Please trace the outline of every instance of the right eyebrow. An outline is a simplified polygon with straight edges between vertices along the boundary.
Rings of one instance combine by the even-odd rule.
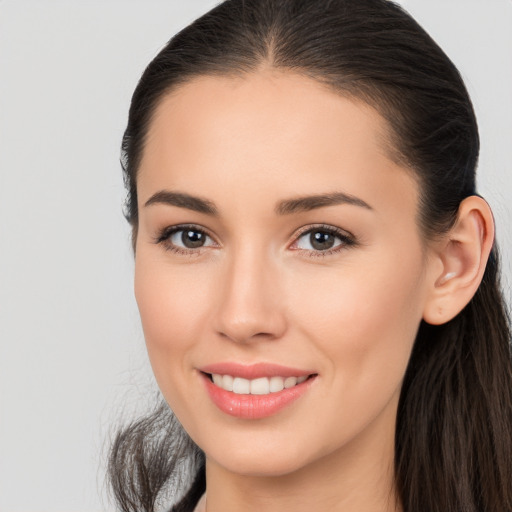
[[[295,198],[283,201],[278,204],[275,211],[280,215],[287,215],[305,211],[309,211],[320,208],[341,204],[347,204],[357,206],[370,210],[374,210],[370,205],[361,199],[355,196],[341,192],[334,192],[330,193],[320,194]]]
[[[214,203],[208,200],[185,193],[179,192],[173,192],[166,190],[161,190],[152,195],[146,202],[144,206],[147,207],[156,204],[164,204],[184,208],[201,213],[213,216],[218,216],[218,211]]]

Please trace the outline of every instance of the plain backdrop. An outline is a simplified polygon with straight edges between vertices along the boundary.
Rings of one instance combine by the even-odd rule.
[[[211,0],[104,0],[100,1],[56,0],[0,0],[0,512],[96,512],[114,509],[104,497],[104,446],[117,419],[143,409],[154,390],[132,290],[133,263],[128,230],[121,211],[124,193],[119,162],[119,144],[125,124],[131,93],[144,67],[174,32],[217,3]],[[508,300],[510,296],[512,241],[512,0],[404,0],[403,4],[433,36],[461,70],[475,104],[482,136],[479,188],[494,209],[503,258]]]

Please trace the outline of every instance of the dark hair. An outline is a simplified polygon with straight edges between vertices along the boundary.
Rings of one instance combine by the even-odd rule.
[[[400,6],[386,0],[227,0],[175,35],[145,70],[132,98],[128,124],[122,143],[122,162],[128,194],[126,216],[137,236],[137,172],[143,152],[146,134],[154,112],[165,93],[203,75],[238,76],[256,71],[263,65],[310,77],[344,96],[356,98],[376,108],[389,124],[395,159],[408,165],[421,186],[419,224],[427,240],[445,232],[454,224],[461,200],[476,193],[475,174],[479,150],[478,128],[470,99],[456,67],[423,29]],[[481,285],[468,306],[451,321],[439,327],[421,323],[402,388],[398,409],[395,445],[395,477],[399,498],[405,512],[466,512],[512,510],[512,374],[509,321],[499,285],[497,250],[494,246]],[[185,434],[165,404],[157,412],[127,427],[118,437],[110,453],[109,472],[114,493],[122,511],[153,511],[159,496],[178,475],[183,461],[190,460],[188,484],[180,484],[184,497],[173,511],[190,511],[205,488],[204,457]]]

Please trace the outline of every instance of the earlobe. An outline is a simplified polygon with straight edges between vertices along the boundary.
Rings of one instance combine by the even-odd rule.
[[[429,291],[424,310],[423,318],[428,324],[439,325],[447,322],[453,318],[468,304],[480,285],[494,240],[494,223],[491,210],[485,200],[476,196],[472,196],[465,199],[460,205],[456,222],[436,248],[434,257],[436,261],[435,270],[429,286]]]

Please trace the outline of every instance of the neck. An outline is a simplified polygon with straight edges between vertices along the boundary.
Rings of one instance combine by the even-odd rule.
[[[335,512],[399,512],[401,508],[395,492],[394,477],[394,422],[383,422],[373,426],[377,429],[387,424],[386,432],[383,439],[382,431],[376,436],[367,431],[351,441],[338,450],[290,473],[276,476],[242,475],[227,469],[207,458],[206,467],[207,489],[206,512],[280,512],[284,511],[307,512],[313,510]]]

